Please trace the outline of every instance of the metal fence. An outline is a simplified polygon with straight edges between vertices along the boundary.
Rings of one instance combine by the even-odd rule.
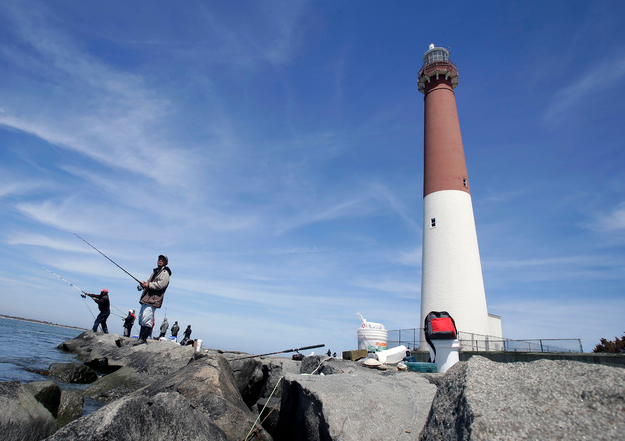
[[[505,339],[484,335],[464,332],[458,331],[458,338],[460,345],[460,350],[465,351],[495,351],[518,352],[558,352],[581,353],[583,352],[582,344],[580,339]],[[406,328],[408,329],[388,330],[388,336],[387,347],[390,348],[403,345],[410,349],[415,350],[428,347],[425,341],[420,338],[422,328]]]

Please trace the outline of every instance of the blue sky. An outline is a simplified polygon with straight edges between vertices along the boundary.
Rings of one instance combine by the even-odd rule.
[[[618,1],[449,2],[438,5],[401,1],[104,2],[4,0],[0,15],[0,312],[89,328],[94,320],[75,290],[42,269],[47,268],[91,293],[107,287],[117,309],[139,308],[135,281],[73,235],[79,234],[135,276],[146,280],[160,252],[168,255],[173,273],[166,303],[168,319],[191,325],[207,347],[258,353],[323,343],[334,352],[357,348],[358,313],[391,329],[419,327],[422,214],[423,96],[417,91],[416,76],[430,42],[449,49],[461,77],[456,95],[471,186],[489,311],[501,316],[505,338],[581,338],[586,351],[604,337],[612,338],[625,332],[625,196],[623,127],[625,90],[625,3]],[[121,319],[112,315],[109,327],[121,333]]]

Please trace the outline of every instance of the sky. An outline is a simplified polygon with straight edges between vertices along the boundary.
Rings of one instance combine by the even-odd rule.
[[[6,0],[0,8],[0,313],[90,329],[96,307],[50,271],[91,293],[107,287],[114,308],[108,324],[111,331],[122,333],[121,315],[140,306],[136,281],[74,235],[79,235],[139,280],[147,280],[160,253],[167,254],[172,274],[162,310],[157,311],[157,327],[165,315],[204,341],[204,347],[262,353],[324,343],[334,353],[357,348],[358,314],[391,330],[420,327],[421,254],[423,214],[423,96],[417,91],[417,73],[430,43],[447,48],[460,73],[455,91],[469,175],[489,313],[501,316],[504,337],[512,339],[580,339],[588,352],[602,339],[624,334],[625,286],[625,106],[625,1],[464,1],[427,4],[411,1],[192,1],[107,2]]]

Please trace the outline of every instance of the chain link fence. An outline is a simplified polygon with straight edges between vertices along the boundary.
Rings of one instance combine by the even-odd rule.
[[[582,344],[580,339],[507,339],[495,338],[490,336],[458,331],[458,338],[460,345],[460,350],[465,351],[495,351],[518,352],[549,352],[582,353],[583,349]],[[387,344],[388,348],[397,347],[403,345],[412,350],[416,350],[427,347],[426,341],[420,339],[422,328],[406,328],[408,329],[389,330]]]

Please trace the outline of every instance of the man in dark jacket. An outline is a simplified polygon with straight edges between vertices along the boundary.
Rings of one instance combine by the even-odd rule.
[[[173,338],[174,336],[177,342],[177,335],[179,331],[180,328],[177,321],[176,320],[174,324],[171,328],[171,335]]]
[[[180,344],[183,346],[190,344],[190,337],[192,332],[191,325],[188,325],[185,331],[184,332],[184,337]]]
[[[130,311],[129,309],[128,315],[123,319],[124,321],[124,337],[130,337],[131,333],[132,327],[135,321],[135,311],[131,309]]]
[[[166,255],[158,255],[157,267],[146,281],[141,282],[140,287],[143,289],[140,300],[141,308],[139,315],[139,324],[141,327],[139,335],[139,341],[135,344],[141,344],[146,343],[152,329],[155,318],[155,310],[162,306],[164,295],[169,283],[169,279],[172,271],[167,267],[168,259]]]
[[[100,312],[96,318],[92,329],[95,333],[97,330],[100,324],[102,328],[102,331],[106,334],[108,334],[108,329],[106,320],[110,314],[110,303],[107,289],[102,289],[99,295],[87,293],[82,294],[83,297],[89,296],[97,303]]]

